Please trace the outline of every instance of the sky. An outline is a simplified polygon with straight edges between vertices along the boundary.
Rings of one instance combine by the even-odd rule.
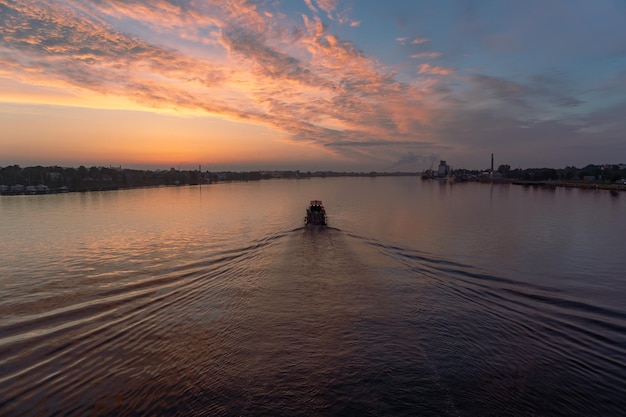
[[[493,153],[496,166],[504,163],[514,168],[564,167],[626,162],[626,0],[351,0],[289,0],[245,1],[189,0],[0,0],[0,165],[117,166],[154,169],[202,167],[209,170],[256,170],[421,171],[445,159],[453,168],[488,169]]]

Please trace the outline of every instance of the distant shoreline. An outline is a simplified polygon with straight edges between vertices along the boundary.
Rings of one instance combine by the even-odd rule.
[[[514,185],[520,185],[526,187],[554,188],[556,187],[577,188],[593,190],[596,189],[622,191],[626,191],[626,184],[603,183],[597,182],[585,182],[551,181],[521,181],[513,180],[509,181]]]
[[[535,188],[554,189],[558,187],[571,188],[575,188],[591,190],[626,191],[626,184],[620,184],[601,182],[569,181],[553,180],[542,181],[522,180],[506,178],[495,178],[493,179],[483,179],[475,181],[476,182],[495,184],[509,184]]]
[[[71,187],[66,185],[51,187],[41,182],[34,186],[32,185],[25,186],[20,183],[15,183],[11,185],[0,184],[0,196],[37,195],[96,192],[124,190],[169,187],[196,186],[200,185],[239,182],[244,182],[277,179],[295,179],[304,180],[314,178],[352,177],[405,176],[420,176],[415,172],[372,172],[366,173],[325,171],[301,173],[297,171],[247,172],[238,172],[202,173],[198,171],[177,171],[168,177],[153,178],[150,182],[139,180],[137,173],[144,174],[151,171],[135,171],[131,174],[127,174],[123,179],[123,183],[140,183],[136,185],[127,185],[115,184],[116,180],[107,174],[105,179],[83,178],[71,181],[78,186]]]
[[[445,176],[431,169],[423,172],[356,172],[280,170],[236,171],[203,171],[199,166],[197,170],[142,170],[117,167],[93,167],[65,168],[57,166],[44,167],[40,166],[22,168],[18,165],[0,167],[0,195],[39,195],[75,192],[91,192],[175,186],[193,186],[203,184],[256,181],[270,179],[297,179],[349,177],[416,176],[425,181],[445,181],[449,183],[471,182],[512,184],[527,187],[550,189],[561,187],[594,190],[608,190],[614,193],[626,190],[626,166],[621,164],[599,166],[591,165],[581,168],[569,167],[557,170],[546,168],[520,170],[511,170],[509,166],[503,164],[497,171],[491,170],[484,171],[452,170]]]
[[[457,184],[461,184],[465,182],[477,182],[485,184],[509,184],[521,186],[528,188],[555,189],[558,187],[567,188],[574,188],[590,190],[606,190],[614,192],[621,192],[626,191],[626,184],[615,184],[573,181],[525,181],[503,178],[498,178],[490,180],[486,179],[472,181],[452,182]],[[203,185],[238,182],[247,182],[255,180],[226,180],[204,183],[161,185],[148,185],[129,187],[99,187],[75,189],[64,188],[58,189],[49,189],[42,191],[6,191],[0,192],[2,196],[46,195],[74,193],[85,193],[115,191],[141,189],[179,187],[190,187]],[[419,174],[411,173],[380,173],[376,175],[335,175],[332,177],[364,177],[387,176],[419,176]],[[299,178],[265,178],[268,179],[297,179],[306,180],[314,177],[303,177]],[[319,176],[315,178],[327,178]]]

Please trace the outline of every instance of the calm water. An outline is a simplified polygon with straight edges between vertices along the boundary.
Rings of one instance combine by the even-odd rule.
[[[63,195],[0,197],[0,416],[104,415],[259,416],[619,416],[626,411],[626,193],[614,198],[609,193],[568,189],[544,190],[516,186],[422,182],[416,177],[285,180]],[[322,198],[329,214],[330,228],[302,229],[306,202]]]

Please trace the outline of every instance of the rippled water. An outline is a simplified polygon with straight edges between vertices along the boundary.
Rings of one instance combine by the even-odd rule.
[[[285,180],[81,194],[0,197],[0,415],[22,416],[82,415],[282,415],[559,416],[623,415],[626,405],[626,259],[624,252],[626,193],[615,198],[607,192],[529,189],[518,186],[421,182],[416,177]],[[323,199],[331,227],[302,228],[305,205],[311,199]]]

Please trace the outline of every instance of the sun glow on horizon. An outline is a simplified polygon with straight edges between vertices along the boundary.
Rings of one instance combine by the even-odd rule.
[[[154,111],[143,109],[109,109],[104,106],[88,107],[42,103],[8,103],[0,101],[0,118],[4,131],[4,137],[13,138],[3,149],[3,159],[15,161],[36,161],[40,164],[54,165],[72,160],[79,164],[153,166],[201,165],[238,166],[255,165],[265,167],[302,163],[306,165],[319,158],[328,159],[329,150],[317,149],[303,143],[295,143],[269,128],[232,121],[223,118],[200,114]],[[18,136],[25,138],[18,141]]]

